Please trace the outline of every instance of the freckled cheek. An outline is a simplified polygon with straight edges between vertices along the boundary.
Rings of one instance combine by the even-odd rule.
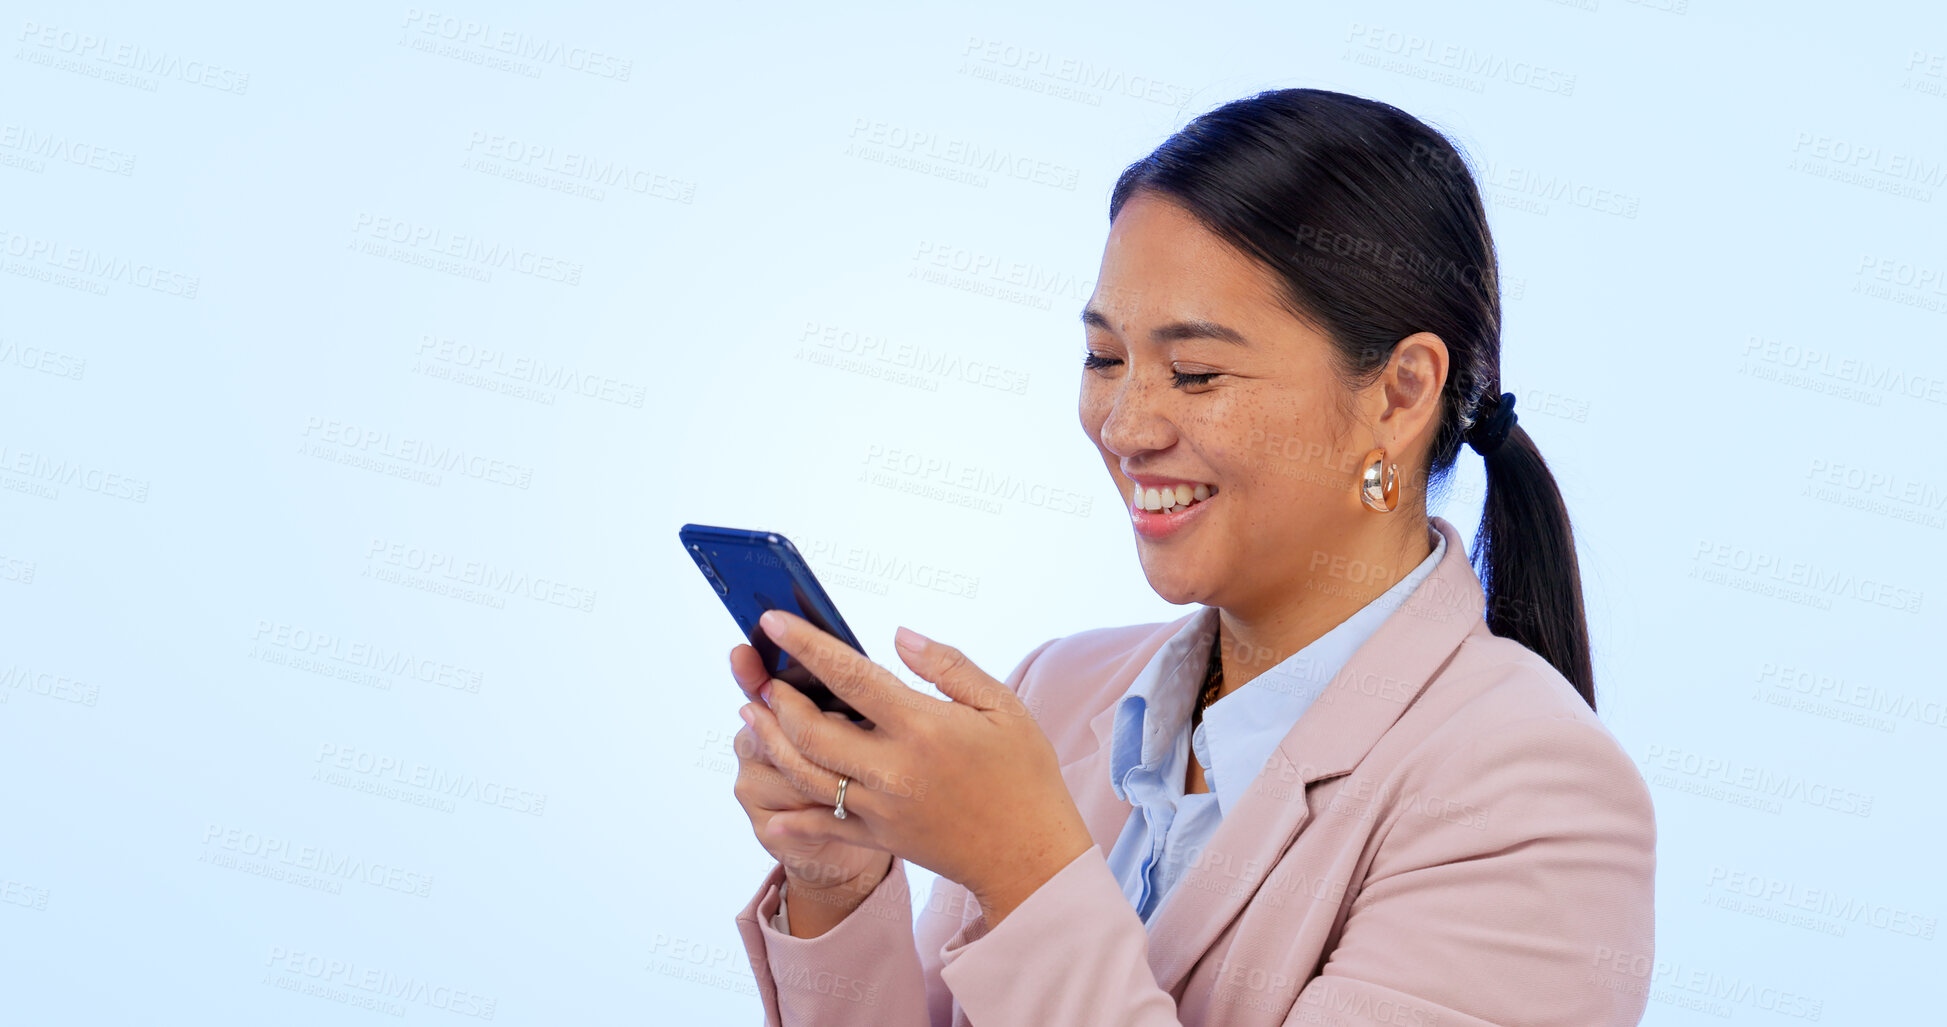
[[[1263,445],[1265,432],[1260,404],[1231,402],[1211,404],[1198,410],[1184,422],[1185,436],[1195,439],[1195,447],[1202,459],[1215,474],[1222,486],[1243,492],[1256,491],[1271,478]]]
[[[1314,500],[1337,487],[1339,476],[1329,472],[1330,449],[1323,444],[1319,426],[1303,416],[1294,416],[1288,403],[1255,402],[1212,411],[1199,419],[1200,451],[1224,484],[1254,504],[1286,505]]]
[[[1271,459],[1262,452],[1240,445],[1206,450],[1206,459],[1216,472],[1222,490],[1233,493],[1237,499],[1255,503],[1274,497],[1280,490],[1288,487],[1270,465]]]

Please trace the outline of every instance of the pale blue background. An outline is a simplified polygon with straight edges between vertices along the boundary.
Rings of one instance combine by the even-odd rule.
[[[410,5],[7,4],[0,30],[0,674],[0,1019],[21,1023],[362,1023],[382,1014],[276,986],[330,960],[426,989],[386,1010],[411,1023],[450,1019],[432,996],[466,991],[501,1024],[755,1023],[761,1015],[732,919],[769,866],[730,792],[737,696],[723,659],[736,633],[674,541],[685,520],[773,528],[798,539],[875,655],[903,623],[963,647],[998,677],[1039,641],[1089,627],[1175,617],[1140,577],[1119,502],[1075,418],[1080,308],[1093,284],[1113,177],[1197,112],[1261,88],[1312,85],[1387,99],[1451,133],[1482,171],[1508,286],[1504,373],[1574,512],[1596,644],[1603,717],[1651,780],[1659,814],[1659,937],[1647,1024],[1934,1020],[1944,943],[1871,925],[1940,918],[1941,630],[1947,359],[1947,21],[1935,5],[1500,0],[1484,5],[1412,3],[785,6],[485,4],[438,12],[629,61],[627,82],[550,62],[532,76],[433,51]],[[574,286],[498,268],[482,283],[356,250],[359,216],[389,217],[580,266]],[[459,448],[532,474],[525,489],[448,472],[436,486],[306,455],[310,418]],[[380,580],[375,539],[593,591],[591,611],[514,595],[499,609]],[[552,404],[441,380],[424,338],[560,363],[646,397],[639,408],[555,389]],[[477,672],[477,694],[394,674],[363,683],[266,662],[279,624]],[[465,167],[476,132],[620,163],[661,181],[590,198]],[[872,483],[889,451],[1082,494],[1087,516],[1008,499],[972,508]],[[1074,171],[1072,189],[999,175],[955,181],[847,152],[880,132],[1003,150]],[[317,888],[220,864],[270,837],[428,885],[423,897],[341,874]],[[462,793],[447,811],[314,780],[336,754],[391,759]],[[193,299],[83,273],[86,290],[29,277],[34,246],[165,268],[196,280]],[[1716,547],[1837,582],[1814,606],[1748,590],[1764,573],[1698,580]],[[177,69],[131,85],[57,66],[84,33]],[[1027,303],[921,275],[933,254],[1020,269]],[[1759,810],[1731,801],[1756,777],[1871,799],[1867,817],[1788,798]],[[857,335],[922,348],[935,370],[821,363]],[[1867,726],[1836,718],[1844,703],[1792,707],[1819,678],[1895,706]],[[1519,193],[1553,181],[1627,198],[1634,218]],[[66,465],[147,483],[143,502],[45,479]],[[1447,516],[1471,535],[1480,467],[1470,456]],[[189,82],[191,62],[249,76],[240,93]],[[1834,466],[1895,483],[1904,499],[1817,477]],[[1017,394],[940,373],[986,361]],[[1873,604],[1864,582],[1904,589],[1917,613]],[[1874,296],[1878,268],[1931,283]],[[1439,54],[1507,70],[1454,79]],[[1535,65],[1572,94],[1520,84]]]

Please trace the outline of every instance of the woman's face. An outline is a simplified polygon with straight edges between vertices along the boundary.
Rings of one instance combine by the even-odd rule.
[[[1273,274],[1211,233],[1180,207],[1157,194],[1139,191],[1126,201],[1111,226],[1096,288],[1084,312],[1087,354],[1080,393],[1079,418],[1130,508],[1140,561],[1152,587],[1171,604],[1201,603],[1239,610],[1274,603],[1296,583],[1317,574],[1318,554],[1346,554],[1364,511],[1356,493],[1362,458],[1375,444],[1374,434],[1351,421],[1360,404],[1334,374],[1328,340],[1280,304]],[[1151,496],[1168,509],[1149,512]]]

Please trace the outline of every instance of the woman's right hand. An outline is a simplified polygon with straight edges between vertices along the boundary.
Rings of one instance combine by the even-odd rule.
[[[731,672],[746,696],[757,705],[751,722],[737,733],[733,743],[739,766],[733,792],[749,817],[758,842],[783,865],[787,881],[791,932],[795,937],[817,937],[857,908],[890,870],[891,854],[882,850],[818,838],[805,830],[820,825],[813,818],[830,818],[837,791],[836,778],[831,779],[830,795],[811,795],[792,781],[833,777],[783,744],[782,727],[760,692],[770,679],[759,654],[751,645],[739,644],[730,653]],[[788,751],[801,763],[786,774],[774,761],[777,752]]]

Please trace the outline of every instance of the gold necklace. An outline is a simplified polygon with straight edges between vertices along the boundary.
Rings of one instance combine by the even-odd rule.
[[[1206,676],[1191,721],[1193,729],[1200,724],[1201,717],[1206,707],[1215,702],[1222,685],[1223,673],[1217,636],[1213,636]]]

